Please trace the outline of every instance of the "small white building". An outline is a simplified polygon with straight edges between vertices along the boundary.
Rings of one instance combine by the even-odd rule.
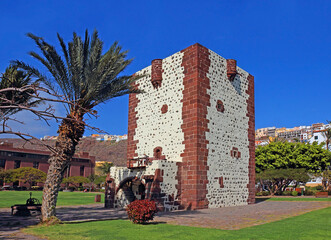
[[[313,142],[317,142],[319,144],[324,143],[322,142],[326,143],[326,137],[325,133],[326,129],[330,128],[331,126],[331,124],[327,124],[329,125],[325,125],[319,130],[314,130],[312,134],[312,136],[309,140],[309,143],[312,144]],[[322,148],[325,148],[326,150],[326,145]]]

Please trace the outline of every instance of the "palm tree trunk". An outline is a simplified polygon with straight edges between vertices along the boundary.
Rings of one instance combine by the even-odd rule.
[[[46,221],[52,217],[56,216],[56,206],[59,188],[60,188],[66,168],[72,159],[77,145],[84,132],[84,125],[75,121],[63,120],[60,126],[58,131],[59,135],[56,141],[55,148],[56,152],[52,153],[48,161],[50,165],[48,170],[47,177],[45,182],[43,191],[42,212],[42,222]],[[69,115],[68,118],[72,118]]]

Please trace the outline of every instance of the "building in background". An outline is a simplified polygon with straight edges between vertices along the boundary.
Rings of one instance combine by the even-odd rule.
[[[290,128],[277,128],[273,127],[257,129],[255,132],[256,142],[255,141],[256,146],[268,144],[270,142],[268,139],[269,137],[276,138],[280,138],[290,142],[310,142],[308,143],[316,142],[320,143],[325,142],[326,139],[323,133],[326,129],[331,127],[331,124],[316,123],[309,126],[302,126]]]
[[[45,151],[35,150],[19,148],[14,148],[12,143],[2,143],[0,146],[0,168],[7,170],[12,169],[16,169],[22,167],[32,167],[40,170],[47,173],[49,166],[48,159],[51,152]],[[72,176],[82,176],[87,177],[94,173],[95,167],[95,158],[84,151],[83,153],[74,155],[74,157],[69,166],[65,171],[65,177]],[[13,186],[25,186],[22,182],[15,182]],[[1,186],[7,183],[0,183],[0,187]],[[40,183],[39,186],[43,186]]]

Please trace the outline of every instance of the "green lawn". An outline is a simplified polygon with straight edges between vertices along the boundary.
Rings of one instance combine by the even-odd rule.
[[[51,239],[71,240],[80,239],[133,239],[137,240],[142,239],[186,239],[190,240],[199,239],[240,239],[244,240],[270,239],[282,240],[281,239],[305,240],[331,239],[331,208],[326,208],[301,215],[262,225],[236,230],[224,230],[179,226],[164,224],[137,225],[125,220],[100,221],[84,223],[64,224],[46,227],[33,227],[23,230],[28,233],[37,235]]]
[[[283,197],[258,197],[260,198],[256,198],[257,203],[258,202],[265,201],[331,201],[331,198],[318,198],[312,197],[310,198],[292,197],[287,198]]]
[[[58,206],[72,205],[91,204],[95,203],[94,198],[96,194],[101,194],[102,198],[102,203],[104,200],[104,194],[102,193],[96,193],[72,192],[59,192],[59,195],[57,205]],[[0,208],[8,208],[13,205],[18,204],[25,204],[26,200],[30,197],[29,196],[30,191],[0,191]],[[32,197],[37,199],[42,200],[42,191],[32,191]]]

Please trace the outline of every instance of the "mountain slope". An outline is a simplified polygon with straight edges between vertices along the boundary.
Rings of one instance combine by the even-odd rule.
[[[110,143],[109,141],[105,142],[99,142],[92,138],[83,138],[80,142],[76,150],[77,153],[82,152],[88,152],[91,156],[95,156],[96,161],[104,161],[113,162],[115,166],[126,166],[127,140],[120,141],[116,143]],[[8,138],[0,139],[0,143],[3,142],[13,143],[15,148],[21,148],[39,150],[47,151],[47,148],[44,146],[36,144],[32,144],[21,139]],[[56,140],[46,140],[42,142],[51,146],[54,146]]]

